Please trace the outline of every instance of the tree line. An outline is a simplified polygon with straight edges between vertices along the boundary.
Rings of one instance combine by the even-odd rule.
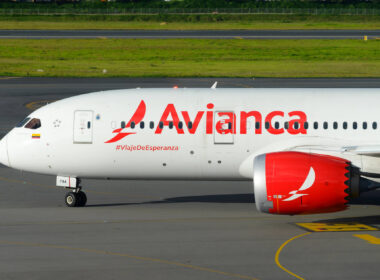
[[[110,0],[112,1],[106,0],[0,0],[0,6],[4,7],[4,5],[19,6],[54,5],[61,6],[63,5],[87,7],[106,7],[139,8],[369,8],[380,8],[380,0],[169,0]]]

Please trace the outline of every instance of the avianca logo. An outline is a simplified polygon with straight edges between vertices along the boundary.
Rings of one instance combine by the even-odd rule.
[[[314,184],[315,180],[315,172],[313,168],[311,166],[308,174],[304,182],[300,188],[297,190],[291,191],[288,193],[292,195],[291,196],[285,199],[282,200],[285,201],[291,201],[303,196],[307,195],[309,194],[301,193],[297,193],[308,189]]]
[[[139,105],[135,112],[125,127],[126,128],[130,127],[132,122],[135,122],[133,123],[137,124],[142,121],[145,115],[146,111],[146,105],[144,101],[142,100]],[[135,134],[137,132],[122,132],[123,128],[119,128],[114,130],[113,133],[117,133],[118,134],[111,139],[105,142],[106,143],[113,143],[118,141],[131,134]]]
[[[176,130],[178,134],[185,134],[185,128],[189,134],[195,134],[198,129],[201,120],[206,119],[206,123],[205,134],[211,134],[215,133],[222,134],[247,134],[247,124],[249,120],[254,119],[253,126],[254,130],[254,134],[262,134],[264,128],[269,133],[276,135],[282,134],[286,132],[290,134],[306,134],[307,132],[303,125],[307,120],[306,114],[302,111],[292,111],[286,114],[282,111],[272,111],[263,118],[262,112],[256,111],[240,111],[237,118],[236,112],[226,111],[213,112],[214,104],[210,103],[206,105],[207,109],[196,112],[195,116],[191,117],[188,110],[178,111],[173,104],[168,104],[164,110],[159,121],[160,125],[156,127],[155,134],[161,134],[164,127],[172,125]],[[125,128],[129,128],[133,121],[135,125],[143,120],[146,112],[146,103],[142,100],[135,112],[127,124]],[[118,134],[104,143],[113,143],[118,141],[131,134],[135,134],[137,132],[123,132],[124,128],[118,128],[112,132]],[[289,118],[284,127],[274,125],[275,121],[282,124],[286,123],[284,118]],[[263,128],[263,122],[265,125]]]

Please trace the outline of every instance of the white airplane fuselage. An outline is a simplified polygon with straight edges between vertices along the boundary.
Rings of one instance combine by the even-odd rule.
[[[279,151],[305,151],[337,156],[347,159],[363,171],[380,173],[380,158],[369,154],[357,152],[357,147],[377,147],[380,143],[380,89],[131,89],[92,93],[69,98],[49,104],[31,113],[29,117],[39,119],[42,127],[34,129],[16,127],[2,140],[0,150],[0,161],[13,168],[39,173],[71,177],[125,179],[131,178],[152,179],[209,179],[252,180],[254,158],[260,154]],[[161,130],[160,120],[164,126]],[[136,127],[131,128],[132,121]]]

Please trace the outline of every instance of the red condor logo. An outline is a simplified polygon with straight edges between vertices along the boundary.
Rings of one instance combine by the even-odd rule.
[[[169,126],[171,122],[178,134],[185,134],[184,126],[190,134],[195,134],[201,121],[205,114],[206,122],[206,134],[213,134],[215,128],[215,133],[222,134],[237,134],[237,118],[234,112],[213,112],[214,104],[210,103],[207,106],[208,111],[198,111],[192,120],[188,111],[180,111],[180,115],[173,104],[168,104],[165,109],[159,121],[162,125],[156,127],[155,134],[161,134],[164,126]],[[264,129],[269,133],[275,135],[282,134],[286,131],[290,134],[306,134],[307,132],[303,124],[307,121],[307,117],[305,113],[301,111],[292,111],[286,114],[290,119],[286,122],[285,128],[282,128],[273,126],[273,119],[284,118],[285,114],[283,111],[273,111],[266,115],[264,121],[265,125]],[[258,111],[240,111],[239,126],[239,134],[247,134],[247,120],[252,117],[255,119],[254,124],[254,134],[262,134],[263,128],[263,115]],[[142,100],[135,112],[125,127],[130,128],[132,121],[136,125],[142,121],[146,112],[146,103]],[[113,143],[118,141],[131,134],[135,134],[137,132],[122,132],[124,128],[119,128],[112,132],[118,134],[104,143]],[[181,122],[185,124],[191,123],[191,126],[187,125],[179,125]],[[179,120],[181,114],[183,121]],[[218,120],[214,117],[217,116]],[[216,123],[214,124],[214,118]]]
[[[145,115],[146,111],[146,105],[144,101],[142,100],[139,105],[135,112],[128,123],[126,124],[125,128],[126,128],[130,127],[132,122],[133,122],[136,124],[140,122],[141,122]],[[131,134],[135,134],[137,132],[122,132],[123,128],[119,128],[114,130],[113,133],[118,133],[116,136],[109,140],[104,143],[113,143],[118,141]]]

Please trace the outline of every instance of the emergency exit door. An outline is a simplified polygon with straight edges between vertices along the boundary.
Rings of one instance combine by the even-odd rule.
[[[93,112],[94,111],[80,110],[74,112],[74,135],[73,139],[74,143],[92,143],[93,137]]]

